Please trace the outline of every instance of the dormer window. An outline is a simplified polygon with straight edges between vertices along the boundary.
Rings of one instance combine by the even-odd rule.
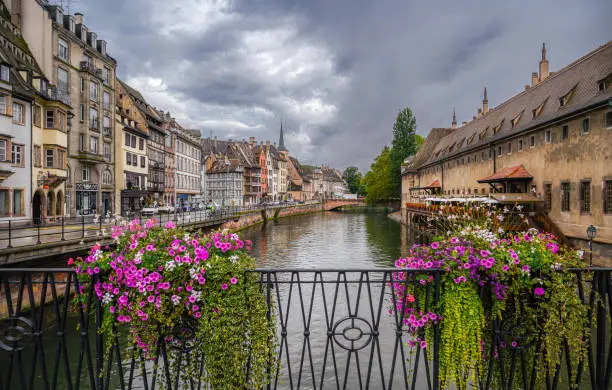
[[[70,17],[69,20],[68,27],[70,31],[74,33],[75,31],[75,21],[73,17]]]
[[[0,79],[7,82],[10,82],[10,69],[8,65],[3,64],[1,65],[0,66]]]
[[[604,80],[602,80],[598,82],[598,89],[600,92],[604,92],[607,88],[606,89],[606,84]]]
[[[87,40],[88,31],[86,27],[87,26],[82,25],[81,30],[81,40],[84,42],[88,41]]]
[[[59,25],[63,25],[63,13],[61,9],[62,8],[58,8],[60,7],[56,8],[56,21]]]
[[[494,130],[494,134],[497,134],[501,129],[503,125],[504,121],[505,120],[503,120],[496,126],[495,126]]]
[[[559,99],[559,103],[560,107],[563,107],[567,105],[571,99],[574,93],[577,86],[577,84],[576,84],[564,95]]]
[[[97,43],[97,48],[99,52],[103,55],[106,55],[106,41],[102,40],[98,40]]]
[[[518,123],[522,115],[522,112],[518,114],[511,120],[511,127],[514,128]]]

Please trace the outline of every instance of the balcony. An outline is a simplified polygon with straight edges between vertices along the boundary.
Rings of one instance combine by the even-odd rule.
[[[90,117],[89,125],[89,129],[94,131],[99,132],[100,130],[99,121],[97,118],[91,119]]]
[[[57,145],[65,147],[67,146],[67,133],[58,129],[54,129],[46,128],[43,132],[43,144],[52,145]]]
[[[81,61],[80,64],[80,69],[81,71],[85,71],[98,78],[98,79],[103,80],[103,73],[102,69],[98,68],[95,67],[91,62],[87,61]]]
[[[105,136],[112,137],[112,128],[110,127],[104,127],[103,130],[103,135]]]
[[[95,163],[105,162],[105,159],[103,155],[97,153],[93,153],[89,151],[83,150],[81,150],[75,155],[70,156],[72,157],[79,160],[84,162]]]

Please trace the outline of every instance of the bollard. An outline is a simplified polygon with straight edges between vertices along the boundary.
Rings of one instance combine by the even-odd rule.
[[[65,217],[62,217],[61,222],[61,241],[65,241],[65,236],[64,223]]]
[[[83,214],[82,219],[82,238],[84,238],[85,234],[85,217]]]
[[[40,238],[40,222],[37,226],[37,244],[40,244],[41,243]]]

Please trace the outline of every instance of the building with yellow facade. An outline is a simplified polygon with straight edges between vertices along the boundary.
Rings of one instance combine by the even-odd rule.
[[[539,211],[548,217],[569,241],[580,244],[586,239],[586,228],[593,224],[598,230],[595,242],[595,249],[603,254],[612,252],[612,124],[612,42],[608,42],[556,72],[550,72],[546,49],[542,47],[539,71],[532,74],[530,84],[525,86],[523,91],[496,106],[490,108],[485,89],[482,105],[472,120],[457,126],[454,114],[451,127],[432,129],[417,155],[407,163],[402,174],[402,196],[404,213],[410,203],[423,203],[432,198],[490,197],[498,199],[528,200],[540,205]]]

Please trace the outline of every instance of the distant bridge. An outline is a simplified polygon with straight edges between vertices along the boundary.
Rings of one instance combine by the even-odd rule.
[[[357,206],[364,207],[369,206],[362,197],[361,199],[330,199],[326,200],[323,204],[323,210],[328,211],[335,210],[347,206]],[[389,208],[395,210],[399,210],[400,206],[400,202],[395,200],[386,200],[377,202],[372,206],[381,206]]]

